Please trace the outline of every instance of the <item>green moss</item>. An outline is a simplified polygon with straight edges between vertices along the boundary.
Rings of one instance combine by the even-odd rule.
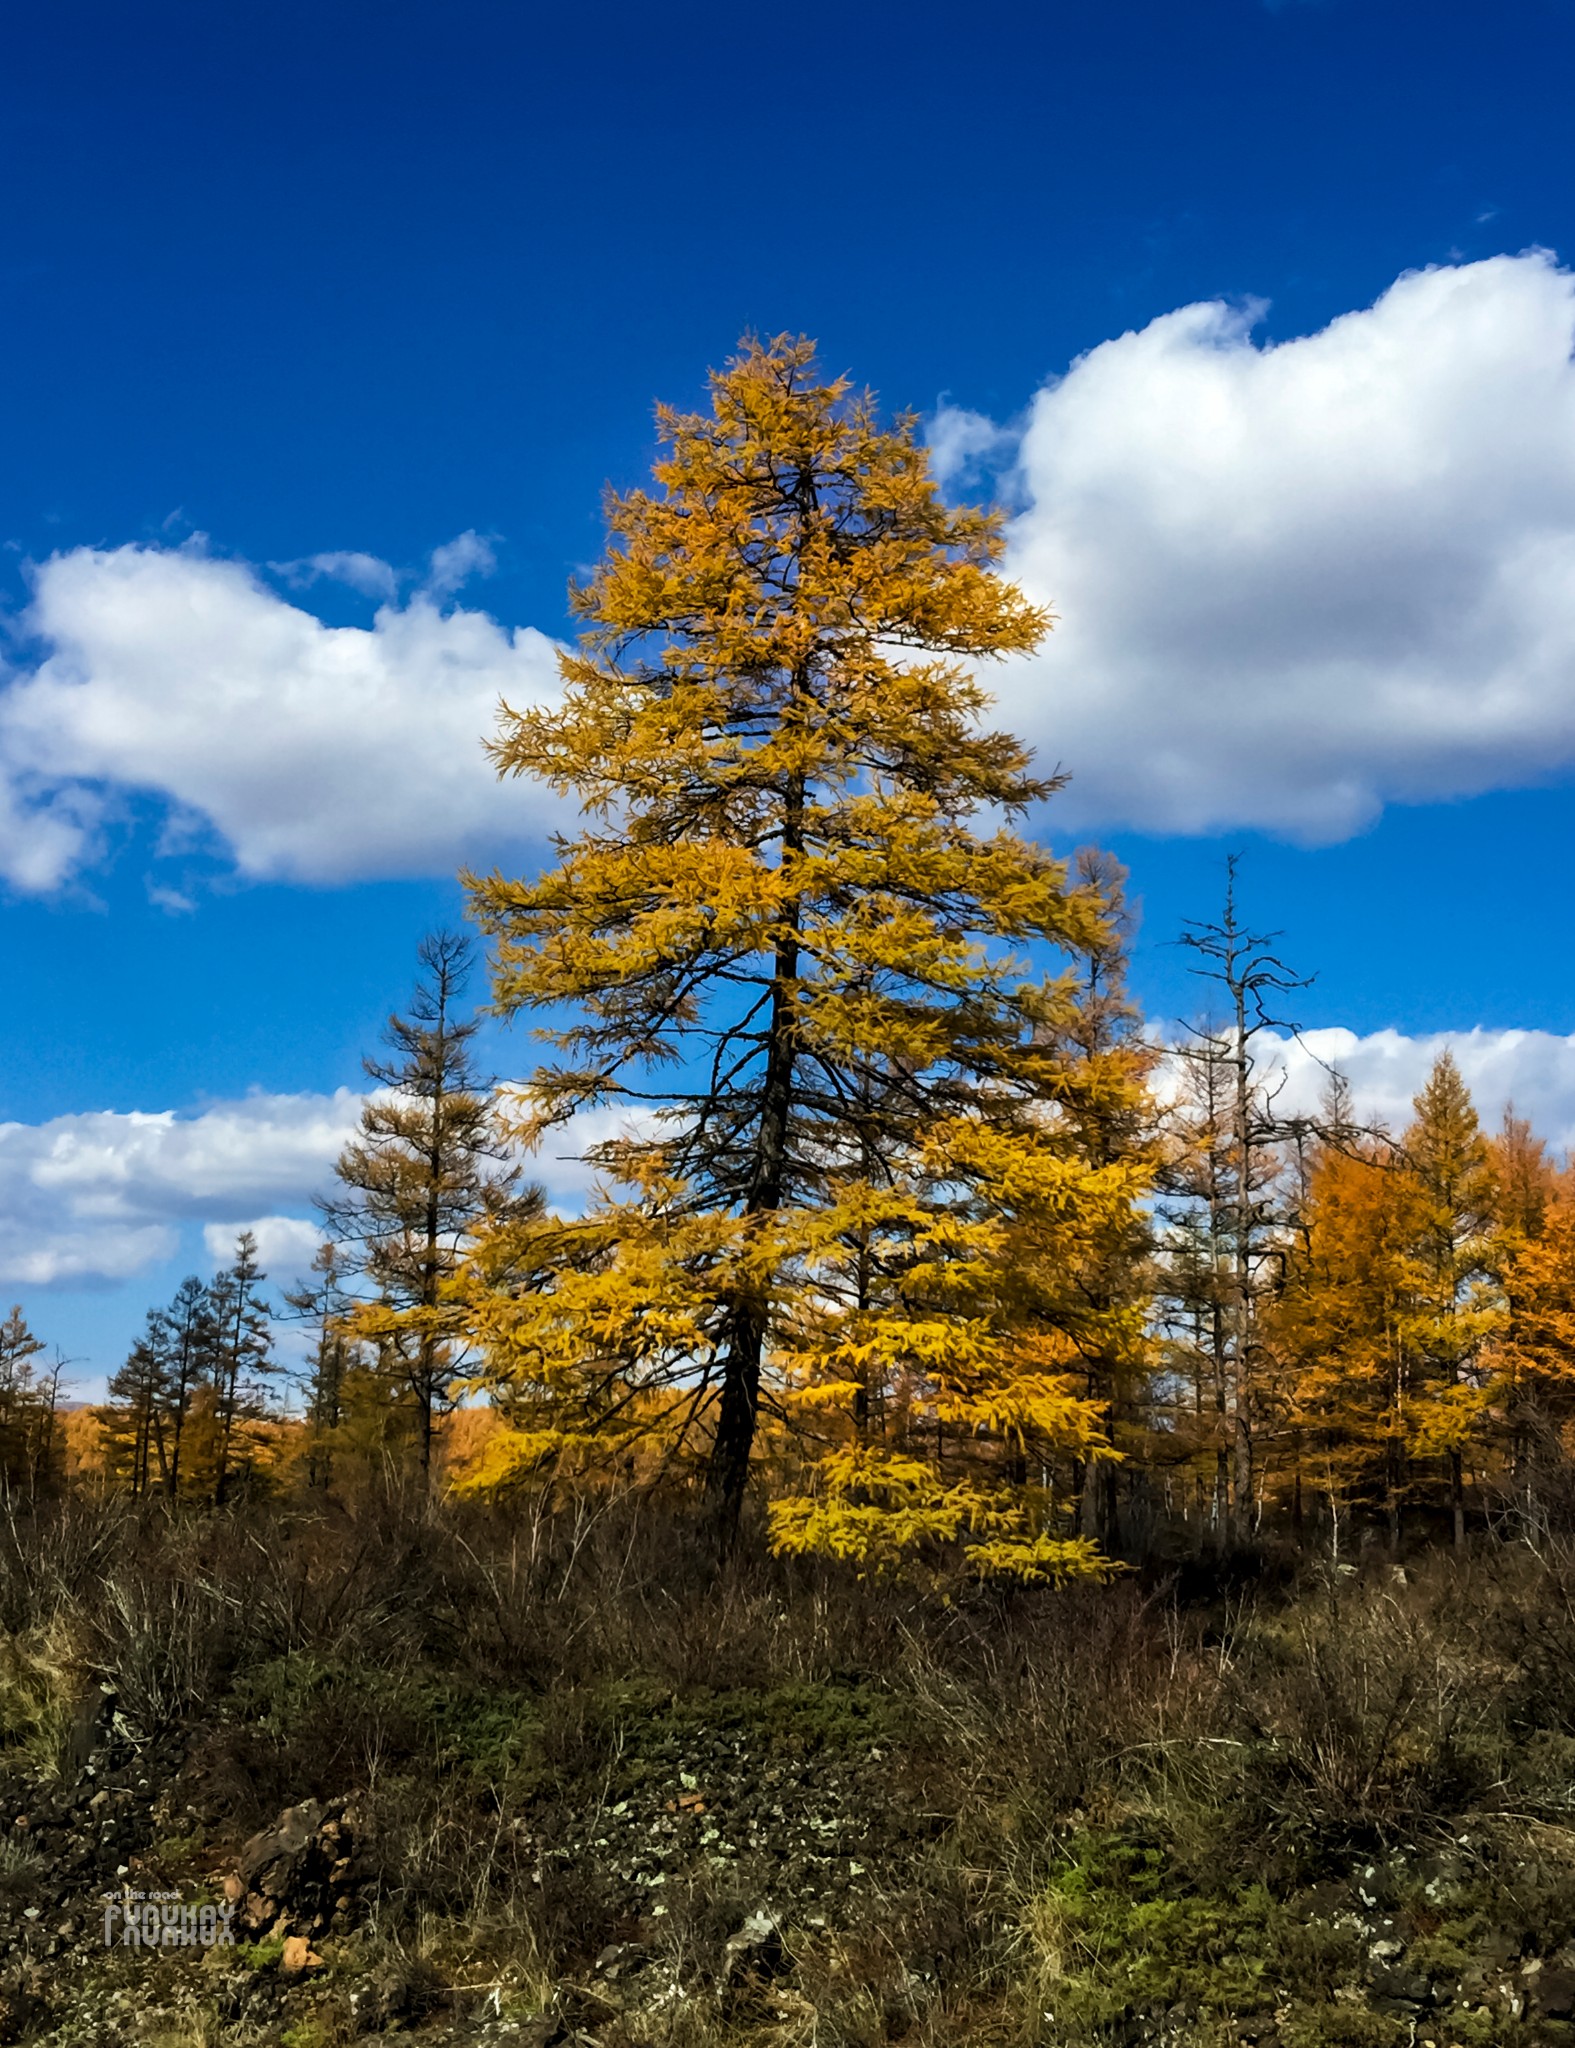
[[[1447,1920],[1434,1932],[1421,1936],[1410,1947],[1409,1958],[1411,1965],[1432,1979],[1454,1981],[1478,1965],[1480,1954],[1480,1943],[1486,1931],[1485,1915],[1474,1915],[1469,1917]]]
[[[238,1715],[287,1745],[326,1720],[338,1726],[373,1725],[393,1738],[393,1747],[435,1770],[469,1772],[496,1780],[507,1776],[535,1753],[542,1717],[540,1702],[526,1695],[504,1691],[454,1675],[390,1670],[364,1661],[320,1659],[298,1654],[272,1660],[246,1675],[237,1688],[234,1704]]]
[[[1202,2043],[1234,2038],[1234,2023],[1256,2014],[1275,2014],[1284,2048],[1398,2048],[1411,2040],[1410,2023],[1373,2009],[1354,1991],[1363,1963],[1363,1943],[1350,1924],[1308,1913],[1254,1881],[1228,1888],[1200,1886],[1162,1846],[1111,1833],[1085,1833],[1072,1839],[1063,1860],[1030,1908],[1027,1927],[1041,1958],[1037,1995],[1054,2041],[1085,2043],[1131,2038],[1133,2027],[1162,2020],[1178,2041]]]
[[[1050,1882],[1031,1917],[1050,1981],[1046,1996],[1059,2028],[1109,2028],[1135,2015],[1180,2007],[1190,2015],[1241,2015],[1272,2003],[1269,1979],[1283,1912],[1262,1886],[1250,1885],[1232,1894],[1204,1895],[1181,1888],[1163,1850],[1104,1836],[1084,1836]]]
[[[237,1944],[234,1950],[235,1960],[245,1968],[258,1971],[273,1968],[283,1959],[284,1941],[279,1938],[267,1938],[248,1944]]]
[[[320,2020],[309,2017],[298,2021],[287,2027],[279,2037],[281,2048],[329,2048],[333,2037],[326,2025]]]
[[[1412,2024],[1356,2006],[1332,2005],[1294,2010],[1281,2023],[1280,2036],[1285,2048],[1409,2048],[1416,2038]]]
[[[148,1856],[156,1868],[172,1868],[187,1863],[200,1853],[206,1845],[206,1831],[199,1827],[187,1833],[159,1838],[150,1845]]]

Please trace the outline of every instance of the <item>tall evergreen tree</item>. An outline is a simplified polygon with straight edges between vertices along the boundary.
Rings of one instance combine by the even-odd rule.
[[[313,1257],[311,1277],[285,1293],[285,1302],[308,1327],[311,1335],[311,1352],[305,1377],[308,1481],[315,1488],[327,1487],[331,1481],[335,1443],[342,1421],[347,1379],[356,1348],[347,1323],[353,1305],[345,1287],[339,1249],[331,1240],[323,1242]]]
[[[1292,1026],[1279,1012],[1280,1001],[1309,984],[1289,970],[1274,949],[1279,935],[1254,932],[1240,919],[1235,856],[1227,861],[1225,902],[1218,921],[1188,921],[1181,938],[1199,962],[1193,971],[1209,984],[1217,1013],[1193,1029],[1178,1052],[1189,1075],[1179,1114],[1179,1140],[1170,1181],[1174,1233],[1168,1285],[1171,1331],[1191,1328],[1196,1365],[1206,1371],[1214,1424],[1216,1518],[1221,1529],[1229,1522],[1239,1542],[1252,1536],[1260,1511],[1262,1442],[1279,1420],[1279,1394],[1264,1341],[1264,1311],[1278,1284],[1289,1218],[1284,1201],[1286,1121],[1276,1113],[1274,1069],[1264,1062],[1262,1040]]]
[[[1017,1288],[1007,1246],[1029,1235],[1041,1273],[1070,1270],[1131,1209],[1146,1169],[1090,1158],[1082,1138],[1092,1101],[1139,1085],[1124,1049],[1067,1052],[1077,976],[1036,979],[1022,953],[1041,945],[1078,963],[1111,944],[1104,896],[1011,826],[1056,788],[1010,735],[981,728],[980,660],[1033,648],[1049,621],[992,571],[1003,547],[998,517],[942,503],[910,417],[883,428],[870,398],[820,377],[808,342],[752,343],[712,382],[709,414],[658,413],[657,490],[611,498],[609,552],[572,600],[587,628],[580,653],[564,657],[562,706],[505,716],[494,753],[503,774],[533,776],[576,798],[588,821],[539,880],[474,879],[474,912],[493,940],[496,1007],[540,1018],[559,1055],[524,1090],[535,1137],[585,1111],[611,1136],[581,1149],[602,1180],[586,1217],[491,1233],[482,1245],[474,1307],[499,1399],[516,1405],[512,1455],[527,1467],[660,1436],[669,1459],[698,1446],[723,1539],[738,1526],[764,1411],[786,1386],[841,1418],[802,1495],[776,1505],[776,1541],[868,1559],[894,1546],[955,1538],[987,1569],[1078,1569],[1090,1547],[1054,1534],[1016,1474],[1096,1444],[1102,1409],[1077,1393],[1077,1364],[1114,1313],[1083,1294]]]
[[[1533,1241],[1542,1235],[1559,1192],[1559,1177],[1544,1140],[1535,1133],[1529,1120],[1517,1115],[1512,1102],[1506,1106],[1499,1134],[1489,1143],[1489,1162],[1494,1189],[1493,1220],[1501,1247]]]
[[[1425,1207],[1416,1247],[1422,1277],[1411,1340],[1419,1358],[1418,1382],[1407,1431],[1418,1455],[1441,1457],[1446,1465],[1454,1541],[1458,1547],[1465,1541],[1465,1464],[1468,1450],[1488,1420],[1489,1371],[1483,1348],[1502,1322],[1502,1297],[1496,1284],[1494,1239],[1498,1191],[1491,1150],[1453,1054],[1441,1052],[1414,1103],[1414,1120],[1403,1138],[1406,1161],[1424,1194]]]
[[[36,1362],[47,1347],[33,1334],[18,1304],[0,1326],[0,1480],[8,1492],[20,1486],[34,1493],[48,1460],[53,1432],[58,1375],[40,1374]]]
[[[157,1363],[160,1387],[153,1411],[152,1426],[161,1469],[161,1484],[171,1498],[180,1498],[190,1475],[183,1464],[188,1448],[188,1429],[198,1392],[206,1387],[211,1394],[214,1379],[216,1334],[210,1290],[197,1275],[185,1277],[167,1308],[150,1312],[144,1343]]]
[[[169,1393],[163,1357],[150,1333],[134,1343],[124,1364],[108,1378],[108,1402],[97,1413],[106,1470],[114,1482],[125,1485],[135,1499],[151,1491],[155,1481],[169,1492],[168,1451],[163,1428],[163,1405]]]
[[[1500,1182],[1501,1210],[1519,1211],[1523,1227],[1505,1231],[1499,1241],[1497,1268],[1504,1292],[1505,1321],[1491,1352],[1494,1406],[1504,1425],[1507,1477],[1518,1509],[1529,1528],[1546,1532],[1554,1506],[1561,1501],[1567,1518],[1575,1509],[1570,1480],[1575,1464],[1575,1192],[1566,1181],[1535,1207],[1535,1228],[1525,1227],[1526,1206],[1516,1197],[1507,1202]]]
[[[1078,1527],[1105,1552],[1123,1547],[1122,1476],[1129,1505],[1147,1480],[1148,1452],[1152,1449],[1145,1410],[1153,1359],[1149,1328],[1154,1283],[1152,1222],[1145,1208],[1134,1204],[1111,1208],[1105,1227],[1090,1234],[1083,1264],[1066,1276],[1095,1311],[1078,1357],[1087,1395],[1099,1409],[1101,1435],[1121,1456],[1092,1458],[1078,1468]],[[1141,1017],[1127,986],[1128,957],[1137,922],[1126,897],[1127,871],[1113,855],[1098,847],[1083,847],[1072,864],[1079,884],[1098,893],[1105,907],[1106,936],[1090,945],[1079,966],[1079,985],[1062,1031],[1061,1049],[1070,1062],[1085,1062],[1093,1076],[1121,1075],[1121,1087],[1096,1086],[1072,1105],[1081,1151],[1090,1163],[1113,1169],[1136,1166],[1148,1176],[1158,1171],[1161,1151],[1157,1109],[1145,1083],[1158,1057],[1141,1034]]]
[[[216,1425],[213,1495],[215,1505],[223,1505],[234,1479],[236,1466],[245,1457],[247,1425],[259,1421],[266,1411],[265,1383],[277,1371],[272,1356],[271,1311],[260,1290],[266,1276],[259,1267],[256,1236],[248,1229],[239,1232],[232,1263],[217,1274],[208,1291],[213,1335],[212,1368]]]
[[[1392,1546],[1399,1542],[1406,1489],[1405,1452],[1413,1369],[1410,1347],[1420,1279],[1416,1245],[1425,1215],[1424,1191],[1390,1142],[1332,1122],[1334,1137],[1320,1137],[1311,1148],[1296,1237],[1288,1252],[1282,1285],[1269,1313],[1269,1339],[1284,1362],[1290,1407],[1302,1454],[1300,1470],[1325,1497],[1334,1544],[1338,1547],[1342,1513],[1350,1507],[1385,1514]]]
[[[360,1136],[343,1150],[335,1168],[340,1191],[322,1206],[341,1272],[359,1280],[367,1297],[352,1326],[375,1346],[390,1395],[412,1403],[420,1470],[430,1475],[435,1420],[448,1406],[466,1361],[465,1314],[446,1294],[469,1234],[482,1218],[536,1214],[540,1207],[540,1191],[524,1187],[498,1118],[492,1081],[477,1072],[473,1044],[479,1021],[460,1010],[474,950],[464,936],[443,930],[424,939],[418,952],[421,970],[408,1016],[394,1015],[386,1028],[387,1057],[364,1062],[374,1087],[362,1112]]]

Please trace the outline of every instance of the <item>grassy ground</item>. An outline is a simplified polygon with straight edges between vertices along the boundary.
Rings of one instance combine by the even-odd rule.
[[[723,1571],[683,1526],[618,1511],[517,1519],[383,1503],[352,1514],[291,1508],[197,1521],[81,1503],[10,1531],[0,1549],[0,2040],[328,2047],[357,2038],[666,2044],[1100,2043],[1483,2044],[1575,2042],[1575,1555],[1510,1547],[1332,1572],[1317,1566],[1131,1578],[1105,1589],[945,1603],[747,1554]],[[103,1945],[103,1894],[129,1886],[218,1903],[247,1838],[307,1800],[331,1815],[355,1851],[315,1902],[287,1891],[230,1946],[149,1951]]]

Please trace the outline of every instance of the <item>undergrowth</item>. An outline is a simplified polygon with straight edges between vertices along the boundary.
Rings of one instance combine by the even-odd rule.
[[[68,1772],[84,1697],[97,1687],[128,1741],[166,1764],[149,1830],[162,1866],[199,1868],[302,1798],[353,1799],[375,1846],[360,1919],[334,1938],[311,2012],[287,2016],[301,2041],[351,2027],[338,1988],[380,1971],[527,2014],[606,1979],[597,2037],[616,2044],[982,2042],[1029,2044],[1273,2039],[1287,2048],[1383,2048],[1415,2038],[1501,2048],[1564,2037],[1514,1989],[1575,1951],[1575,1557],[1506,1547],[1343,1572],[1308,1567],[1287,1587],[1132,1576],[1109,1587],[941,1601],[746,1551],[724,1567],[685,1526],[587,1506],[550,1518],[386,1503],[356,1513],[273,1508],[198,1519],[77,1502],[0,1537],[0,1767],[16,1782]],[[2,1838],[0,1894],[37,1881],[25,1840]],[[769,1964],[738,1942],[762,1913],[772,1929]],[[277,1967],[265,1943],[247,1951],[254,1973]]]

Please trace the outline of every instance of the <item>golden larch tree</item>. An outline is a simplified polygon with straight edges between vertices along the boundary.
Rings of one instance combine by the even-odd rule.
[[[1110,943],[1105,897],[1013,826],[1054,788],[1015,738],[983,727],[979,661],[1034,648],[1049,621],[992,570],[1004,544],[996,515],[943,503],[910,416],[883,427],[870,397],[821,376],[807,341],[749,342],[712,384],[708,413],[660,411],[656,487],[609,499],[609,550],[572,601],[586,627],[579,652],[563,656],[560,704],[503,714],[496,764],[576,799],[585,820],[538,879],[470,878],[474,914],[493,941],[494,1003],[504,1016],[536,1015],[556,1054],[522,1088],[522,1125],[534,1141],[575,1116],[599,1184],[584,1216],[504,1223],[480,1235],[467,1292],[492,1394],[514,1426],[493,1439],[482,1482],[589,1458],[699,1460],[721,1530],[736,1528],[765,1412],[803,1424],[821,1452],[774,1516],[776,1542],[874,1561],[951,1538],[982,1567],[1036,1575],[1089,1565],[1093,1546],[1054,1532],[1033,1484],[1052,1455],[1098,1452],[1102,1408],[1077,1392],[1077,1362],[1133,1320],[1073,1285],[1078,1260],[1133,1211],[1142,1162],[1091,1157],[1083,1133],[1140,1082],[1126,1045],[1068,1050],[1079,962]],[[1025,1284],[1010,1248],[1031,1239],[1041,1280]]]
[[[1464,1542],[1466,1513],[1465,1479],[1468,1456],[1491,1429],[1490,1376],[1484,1350],[1502,1323],[1503,1303],[1494,1274],[1497,1189],[1493,1156],[1465,1082],[1450,1051],[1437,1057],[1426,1084],[1414,1099],[1414,1119],[1402,1139],[1407,1166],[1422,1190],[1424,1202],[1415,1248],[1420,1281],[1407,1339],[1416,1355],[1414,1398],[1406,1421],[1411,1450],[1416,1457],[1439,1459],[1445,1468],[1454,1542]]]
[[[1290,1414],[1299,1446],[1298,1482],[1324,1494],[1335,1542],[1344,1509],[1383,1510],[1393,1545],[1399,1541],[1407,1489],[1406,1449],[1414,1364],[1410,1335],[1425,1277],[1416,1250],[1428,1214],[1424,1190],[1389,1143],[1370,1135],[1352,1132],[1317,1142],[1311,1150],[1297,1233],[1288,1243],[1283,1284],[1269,1319],[1269,1337],[1283,1365]]]

